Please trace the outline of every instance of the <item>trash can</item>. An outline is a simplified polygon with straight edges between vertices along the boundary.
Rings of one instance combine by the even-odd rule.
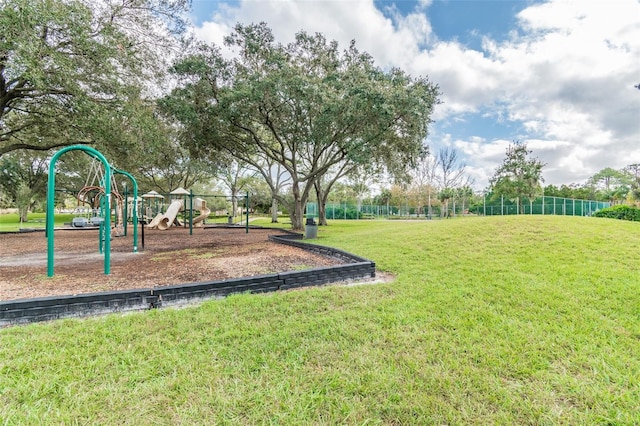
[[[313,239],[317,238],[317,232],[318,226],[316,222],[315,223],[314,218],[307,218],[306,221],[306,226],[305,239]]]
[[[233,216],[228,216],[228,225],[232,225],[234,224],[234,220]]]

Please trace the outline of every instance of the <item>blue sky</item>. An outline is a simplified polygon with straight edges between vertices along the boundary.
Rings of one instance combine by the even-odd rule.
[[[222,39],[236,23],[266,22],[273,30],[278,41],[289,42],[297,31],[321,32],[344,47],[353,39],[359,49],[369,52],[382,68],[396,66],[415,76],[426,76],[441,87],[443,103],[437,107],[427,141],[434,152],[445,146],[455,147],[465,162],[477,189],[482,189],[504,157],[506,147],[513,140],[525,141],[536,156],[547,164],[543,171],[544,183],[556,185],[585,182],[587,178],[605,167],[621,168],[640,161],[640,91],[633,86],[640,83],[640,2],[634,0],[528,1],[492,0],[389,1],[373,0],[255,0],[251,1],[193,0],[192,20],[194,34],[204,41],[221,45]]]

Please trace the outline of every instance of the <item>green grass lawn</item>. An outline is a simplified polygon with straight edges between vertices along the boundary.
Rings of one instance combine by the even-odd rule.
[[[45,229],[46,225],[46,213],[28,213],[27,222],[20,223],[19,216],[20,215],[11,213],[12,214],[4,214],[0,215],[0,232],[16,232],[22,229],[30,228],[35,229]],[[54,217],[54,226],[57,227],[62,226],[66,223],[70,223],[76,215],[70,214],[56,214]]]
[[[413,222],[384,221],[334,222],[319,231],[318,243],[336,246],[376,261],[378,269],[397,275],[393,283],[345,287],[333,286],[259,295],[238,295],[192,307],[30,325],[0,330],[0,418],[3,424],[406,424],[586,424],[634,425],[640,423],[640,223],[581,217],[513,216]]]

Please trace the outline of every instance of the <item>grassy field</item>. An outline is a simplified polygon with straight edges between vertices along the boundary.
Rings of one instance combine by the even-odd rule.
[[[0,330],[0,419],[2,424],[420,424],[591,424],[640,425],[640,224],[606,219],[538,216],[513,216],[414,222],[385,221],[335,222],[319,230],[318,243],[336,246],[376,261],[377,268],[396,275],[393,283],[344,287],[334,286],[260,295],[239,295],[193,307],[31,325]]]
[[[46,213],[29,213],[27,217],[27,222],[20,223],[18,214],[10,214],[4,214],[0,215],[0,232],[15,232],[21,229],[31,228],[38,229],[44,229],[46,226]],[[62,226],[66,223],[70,223],[75,215],[72,214],[56,214],[54,217],[54,226],[57,227]]]

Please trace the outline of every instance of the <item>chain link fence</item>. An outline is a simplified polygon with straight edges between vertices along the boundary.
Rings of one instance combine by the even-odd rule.
[[[434,206],[430,209],[427,207],[396,206],[386,205],[360,205],[345,203],[327,203],[325,208],[326,220],[336,219],[353,220],[357,219],[422,218],[435,218],[441,216],[441,210],[439,206]],[[306,208],[306,213],[307,217],[318,217],[318,207],[316,202],[308,202]],[[460,208],[458,208],[458,213],[461,213]]]
[[[526,199],[512,201],[502,197],[496,200],[485,197],[479,203],[475,203],[470,206],[459,203],[450,202],[447,211],[442,205],[414,207],[407,205],[403,206],[381,205],[360,205],[345,203],[327,203],[325,209],[326,219],[330,220],[335,219],[351,220],[364,219],[387,219],[418,218],[433,219],[460,216],[472,214],[488,216],[503,215],[556,215],[579,216],[590,216],[597,211],[610,206],[609,202],[556,197],[544,196],[532,200]],[[318,205],[314,202],[308,202],[306,208],[306,217],[318,218]]]
[[[496,201],[485,197],[482,206],[474,206],[475,213],[487,216],[502,215],[516,215],[520,214],[531,215],[556,215],[579,216],[590,216],[597,211],[610,206],[610,202],[597,201],[547,196],[543,196],[532,200],[524,198],[521,200],[509,200],[502,197]]]

